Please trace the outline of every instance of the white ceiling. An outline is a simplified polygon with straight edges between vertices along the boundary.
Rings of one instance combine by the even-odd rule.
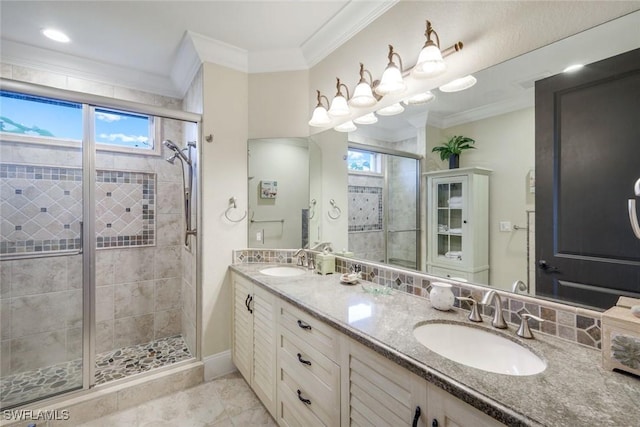
[[[249,72],[279,71],[309,68],[322,59],[341,44],[391,7],[397,0],[375,2],[347,0],[315,1],[79,1],[4,1],[0,2],[0,30],[3,60],[41,68],[49,66],[66,69],[77,68],[86,75],[99,77],[106,69],[112,74],[117,68],[125,79],[126,71],[133,72],[139,82],[150,81],[159,86],[176,81],[175,73],[183,69],[178,62],[185,59],[178,51],[185,45],[184,38],[197,38],[201,50],[224,57],[230,53],[243,59],[230,64]],[[40,30],[47,27],[54,27],[66,33],[73,40],[67,44],[56,43],[43,37]],[[180,97],[182,88],[174,87],[159,91]]]

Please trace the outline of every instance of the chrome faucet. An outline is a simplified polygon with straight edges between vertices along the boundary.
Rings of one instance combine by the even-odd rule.
[[[305,248],[301,248],[294,253],[293,256],[297,258],[297,266],[302,266],[306,267],[308,266],[307,257],[307,253]]]
[[[494,315],[493,319],[491,323],[495,328],[502,329],[506,329],[507,325],[504,318],[502,310],[502,302],[499,294],[494,290],[489,290],[484,296],[480,304],[485,305],[490,305],[492,300],[494,303]]]
[[[325,250],[329,252],[333,252],[332,246],[330,242],[320,242],[309,248],[311,249],[309,250],[324,252]]]

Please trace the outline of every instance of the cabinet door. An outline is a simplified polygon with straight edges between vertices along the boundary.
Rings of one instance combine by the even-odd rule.
[[[253,299],[250,305],[253,312],[253,364],[251,384],[256,394],[261,400],[270,413],[275,417],[276,399],[276,356],[277,334],[276,321],[277,313],[276,298],[266,291],[256,286],[253,291]]]
[[[466,249],[467,239],[467,206],[468,180],[467,176],[457,176],[455,177],[434,179],[431,190],[433,195],[431,208],[433,220],[431,230],[434,261],[441,265],[458,266],[463,266],[468,264]]]
[[[428,406],[429,410],[428,417],[428,421],[429,425],[433,425],[433,421],[437,420],[437,427],[465,427],[469,426],[478,427],[493,427],[502,426],[504,425],[492,418],[482,412],[433,385],[428,385]]]
[[[232,358],[234,363],[247,382],[251,383],[251,369],[253,362],[253,317],[248,305],[252,294],[252,283],[233,274],[233,333]]]
[[[405,369],[357,343],[351,341],[349,353],[348,385],[349,413],[343,416],[343,425],[360,426],[412,426],[416,412],[417,407],[420,407],[420,414],[416,426],[427,427],[426,406],[427,399],[426,392],[426,381]]]

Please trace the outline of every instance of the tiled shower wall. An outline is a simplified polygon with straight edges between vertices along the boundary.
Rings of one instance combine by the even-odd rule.
[[[164,151],[161,156],[127,154],[99,151],[96,157],[97,170],[112,171],[123,172],[141,173],[148,177],[155,176],[155,242],[147,241],[147,246],[98,249],[96,255],[96,294],[97,352],[177,334],[185,334],[182,325],[184,317],[183,243],[182,179],[180,164],[171,165],[163,159],[169,155]],[[82,263],[79,255],[0,262],[1,363],[0,372],[5,375],[50,365],[80,357],[82,347]],[[181,109],[181,101],[125,88],[86,81],[58,74],[33,70],[24,67],[2,64],[2,77],[172,108]],[[81,159],[78,150],[59,147],[52,151],[50,146],[23,144],[18,146],[2,142],[1,162],[22,165],[81,167]],[[163,120],[162,136],[183,144],[184,124],[178,121]],[[127,232],[123,221],[121,230],[114,216],[113,222],[104,222],[101,230]],[[195,251],[189,272],[194,278],[187,283],[195,283]],[[107,197],[115,197],[115,192],[97,188]],[[190,335],[194,341],[190,349],[195,355],[195,326]],[[127,214],[125,203],[117,203]],[[195,300],[188,310],[195,310]]]
[[[384,213],[384,177],[378,176],[349,173],[348,178],[348,234],[349,249],[358,258],[381,262],[385,262]]]

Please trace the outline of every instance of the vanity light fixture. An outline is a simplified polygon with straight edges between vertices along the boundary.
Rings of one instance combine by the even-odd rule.
[[[373,124],[378,122],[378,117],[377,119],[376,115],[372,112],[369,113],[364,115],[360,117],[353,119],[353,122],[357,124],[361,124],[365,125],[368,124]]]
[[[374,84],[372,76],[369,70],[364,69],[363,63],[360,63],[360,80],[354,90],[353,96],[348,101],[349,105],[353,107],[370,107],[376,104],[378,100],[373,94],[372,89],[373,84]],[[366,72],[370,78],[368,83],[364,76]]]
[[[427,19],[425,35],[427,39],[422,49],[419,54],[417,62],[412,71],[412,76],[416,78],[427,78],[436,76],[442,74],[446,69],[446,65],[444,61],[442,53],[440,49],[440,42],[438,34],[433,29],[430,21]],[[435,43],[431,38],[433,35],[435,39]]]
[[[475,85],[477,81],[475,77],[471,75],[467,75],[467,76],[454,80],[446,84],[439,87],[439,90],[443,92],[456,92],[464,90],[469,88]]]
[[[382,96],[401,93],[406,90],[407,86],[403,79],[402,72],[403,74],[403,66],[401,58],[398,54],[394,52],[392,45],[389,45],[389,50],[388,57],[389,63],[384,71],[379,84],[374,89],[377,94]],[[393,61],[394,55],[400,64],[400,69]]]
[[[328,114],[327,110],[329,105],[328,99],[317,89],[317,99],[318,103],[313,112],[311,120],[308,123],[310,126],[319,127],[325,126],[331,124],[331,119]],[[326,103],[326,107],[322,104],[322,99],[324,99]]]
[[[353,122],[354,121],[349,120],[349,121],[335,127],[333,129],[339,132],[352,132],[356,130],[357,130],[357,128]]]
[[[404,108],[400,103],[396,103],[380,109],[376,111],[376,113],[382,116],[391,116],[399,114],[403,112]]]
[[[339,78],[337,78],[337,85],[336,83],[337,92],[331,103],[331,105],[328,111],[329,115],[333,117],[341,117],[346,116],[350,114],[350,110],[347,101],[348,96],[349,98],[349,92],[347,86],[341,83]],[[344,88],[347,93],[347,98],[343,95],[341,89]]]
[[[434,100],[436,96],[430,91],[425,91],[427,92],[422,92],[412,96],[402,102],[406,105],[418,105],[425,104]]]
[[[584,65],[582,64],[574,64],[567,67],[562,71],[565,73],[569,73],[574,72],[584,67]]]
[[[55,29],[50,28],[46,28],[41,31],[44,36],[48,38],[57,42],[63,43],[67,43],[70,42],[70,38],[67,35],[60,31]]]

